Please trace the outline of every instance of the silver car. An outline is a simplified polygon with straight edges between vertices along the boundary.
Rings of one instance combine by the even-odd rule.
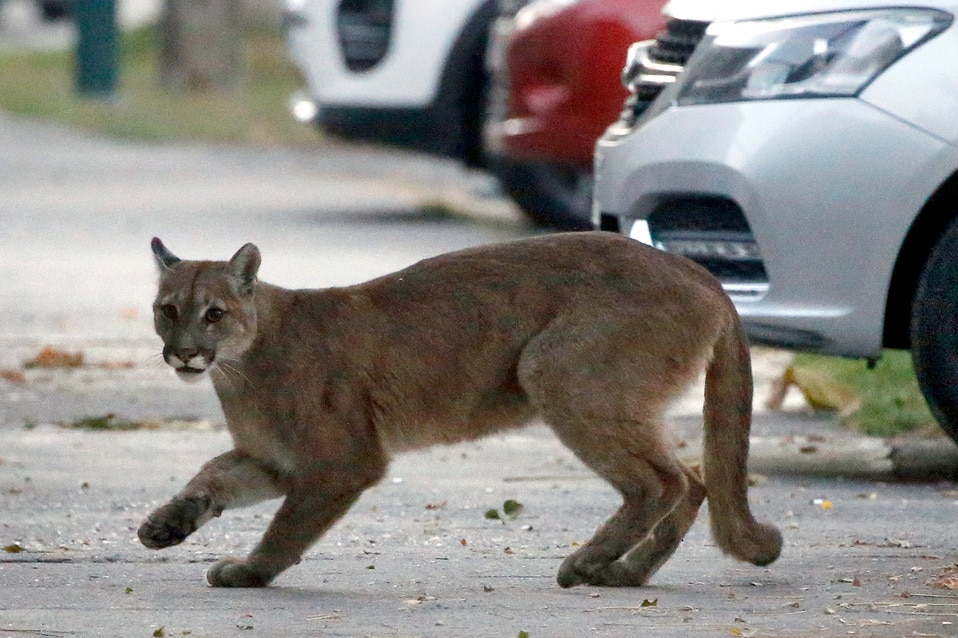
[[[705,264],[723,283],[756,342],[869,359],[879,358],[883,348],[911,348],[920,385],[941,425],[958,441],[958,30],[958,0],[888,2],[880,0],[785,0],[774,3],[751,0],[675,0],[666,7],[668,28],[656,41],[634,44],[622,77],[633,93],[622,115],[597,144],[594,223]]]

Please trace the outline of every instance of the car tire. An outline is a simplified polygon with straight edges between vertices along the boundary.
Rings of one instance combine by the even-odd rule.
[[[913,302],[911,321],[911,333],[912,357],[919,385],[933,415],[948,435],[958,443],[958,219],[954,219],[934,246],[922,270]]]
[[[502,157],[492,160],[492,170],[504,192],[515,202],[529,219],[536,224],[569,231],[591,229],[591,206],[592,176],[589,170],[543,161],[525,161]]]

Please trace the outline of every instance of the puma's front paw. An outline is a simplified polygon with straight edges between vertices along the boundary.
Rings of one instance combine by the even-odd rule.
[[[143,522],[138,530],[138,537],[145,546],[152,549],[159,549],[179,544],[208,519],[211,506],[211,499],[207,496],[193,496],[185,498],[175,498],[167,504],[156,510]]]
[[[217,561],[207,572],[207,580],[211,586],[218,587],[263,587],[269,584],[271,578],[256,571],[243,561],[228,558]]]

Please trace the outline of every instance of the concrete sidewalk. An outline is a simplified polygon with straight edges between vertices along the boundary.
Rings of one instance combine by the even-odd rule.
[[[656,635],[703,636],[914,635],[953,636],[958,595],[932,585],[947,576],[958,555],[954,526],[958,489],[940,482],[908,483],[898,479],[937,481],[954,473],[954,445],[945,439],[898,444],[855,436],[803,413],[756,412],[749,470],[759,475],[749,494],[757,517],[775,522],[787,539],[781,560],[761,569],[723,558],[710,539],[704,512],[678,552],[645,589],[558,588],[554,578],[560,562],[618,507],[619,497],[540,426],[470,444],[437,448],[397,458],[386,480],[369,491],[303,559],[265,590],[222,590],[206,587],[203,573],[218,557],[245,555],[258,541],[278,503],[224,513],[177,547],[157,552],[141,547],[134,533],[143,517],[181,488],[203,462],[231,446],[210,387],[180,383],[166,368],[111,369],[98,363],[147,356],[151,340],[132,350],[108,346],[89,350],[92,366],[79,370],[30,371],[15,400],[4,385],[0,450],[0,638],[24,636],[519,636],[575,637]],[[152,430],[97,432],[59,427],[81,415],[104,414],[107,408],[130,420],[155,418]],[[674,417],[682,455],[692,460],[700,447],[700,400],[691,395],[677,406]],[[759,400],[781,353],[757,351]],[[484,514],[514,499],[525,506],[515,519],[491,520]],[[24,428],[23,414],[48,416]]]
[[[206,430],[89,432],[43,426],[0,433],[0,583],[0,637],[41,636],[518,636],[550,637],[676,635],[680,636],[955,635],[954,593],[927,584],[946,573],[958,554],[953,530],[958,494],[951,486],[793,477],[771,473],[750,491],[756,515],[780,526],[787,542],[781,560],[763,569],[723,559],[710,540],[704,513],[677,553],[646,589],[558,588],[554,579],[559,563],[617,507],[618,497],[540,427],[475,443],[435,449],[398,458],[383,483],[368,491],[344,518],[296,565],[265,590],[208,589],[202,575],[211,562],[225,555],[242,556],[258,541],[276,503],[227,512],[175,548],[154,552],[139,546],[134,530],[149,511],[178,490],[204,460],[230,447],[226,433]],[[525,506],[514,520],[491,520],[484,514],[512,498]]]

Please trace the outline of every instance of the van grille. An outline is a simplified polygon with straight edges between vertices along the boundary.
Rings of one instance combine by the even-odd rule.
[[[340,47],[346,67],[351,71],[358,72],[370,70],[385,58],[389,48],[393,17],[393,0],[344,0],[339,7],[336,25]]]

